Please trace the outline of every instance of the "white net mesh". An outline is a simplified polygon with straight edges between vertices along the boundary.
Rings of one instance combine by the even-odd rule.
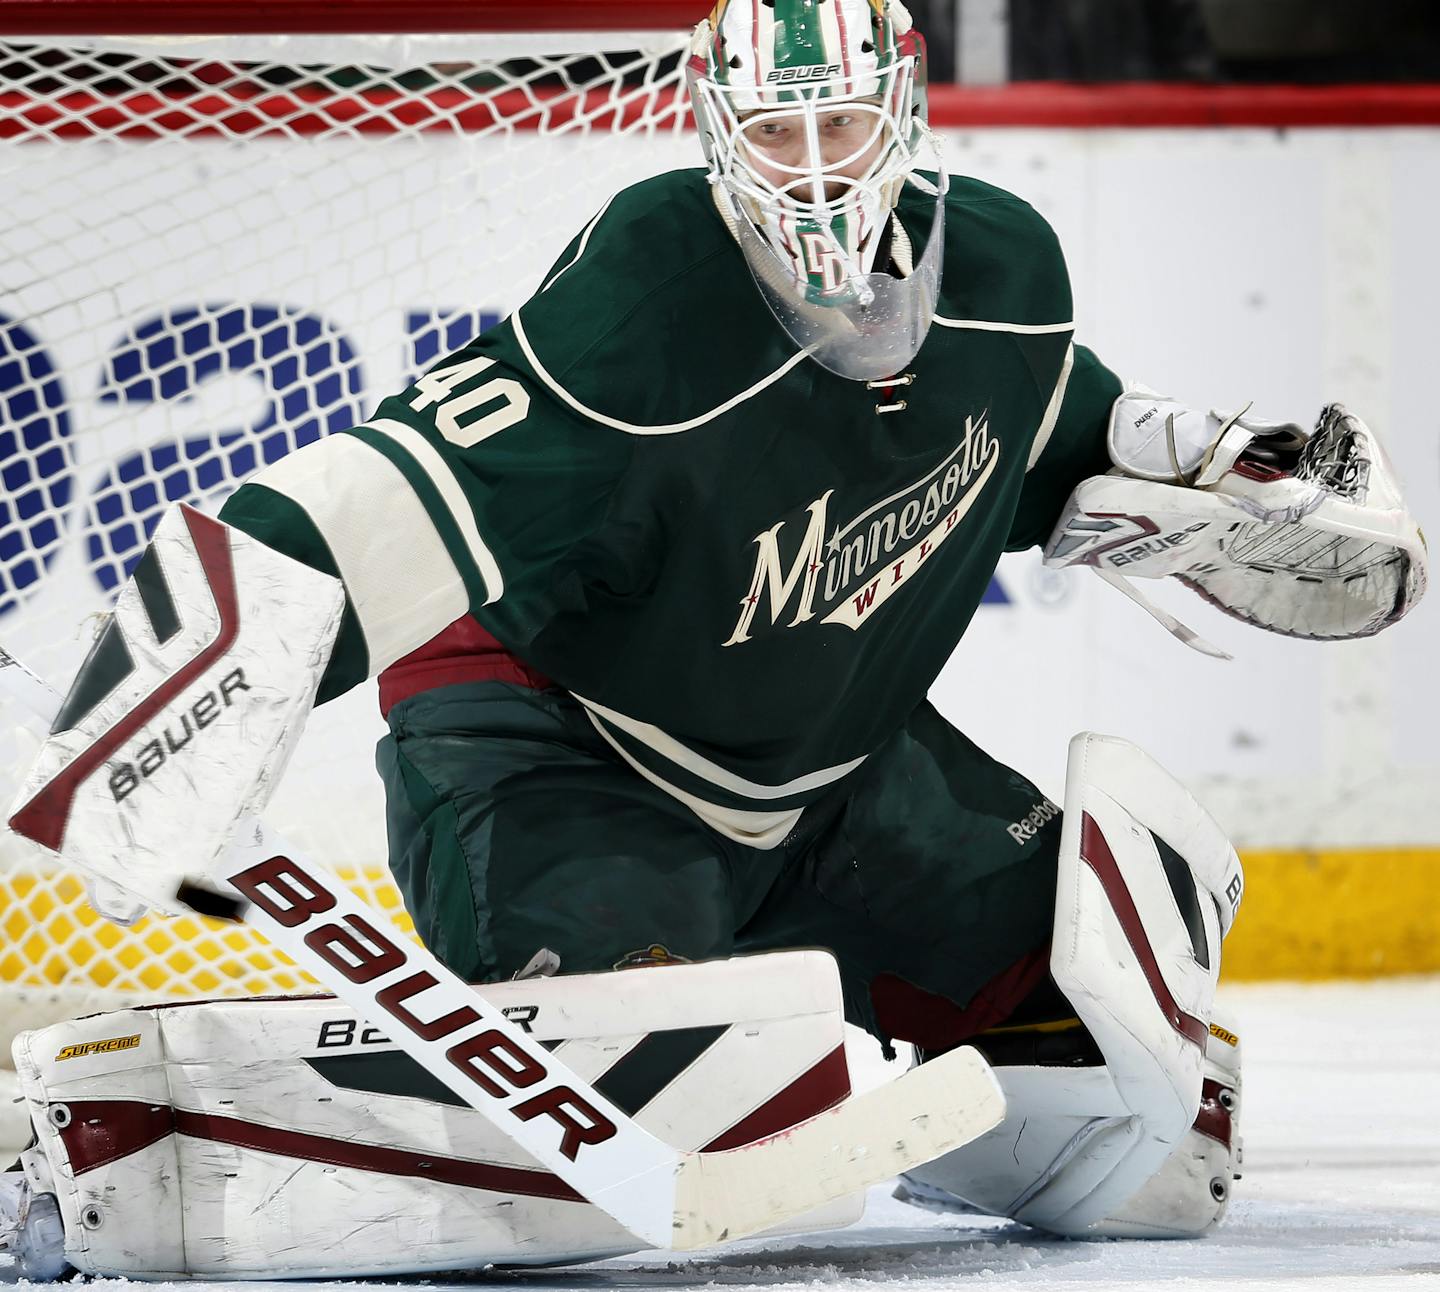
[[[379,399],[520,303],[577,230],[617,187],[671,166],[696,164],[679,71],[680,34],[588,36],[11,41],[0,40],[0,176],[6,207],[0,250],[0,644],[63,687],[164,508],[183,499],[213,511],[245,474],[302,444],[364,419]],[[304,978],[245,931],[188,920],[147,920],[125,931],[90,913],[78,882],[7,831],[0,838],[0,984],[26,1026],[98,998],[285,991],[304,986]],[[381,728],[371,685],[317,712],[267,816],[404,921],[384,867],[383,809],[371,751]],[[9,807],[38,735],[38,724],[0,697],[0,793]]]

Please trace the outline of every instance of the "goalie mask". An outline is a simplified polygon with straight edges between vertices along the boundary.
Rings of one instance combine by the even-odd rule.
[[[710,18],[696,27],[687,78],[713,185],[764,299],[787,332],[823,366],[849,379],[874,380],[898,374],[919,349],[932,321],[941,272],[945,177],[934,184],[915,172],[922,146],[933,139],[924,120],[924,42],[896,0],[720,0]],[[924,248],[912,247],[891,215],[907,182],[934,199]],[[890,252],[877,272],[882,247]]]

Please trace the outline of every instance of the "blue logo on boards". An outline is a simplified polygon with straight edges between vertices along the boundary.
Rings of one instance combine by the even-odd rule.
[[[202,383],[226,373],[258,378],[265,396],[257,416],[246,426],[215,427],[181,439],[161,440],[115,460],[97,480],[79,482],[73,444],[72,391],[32,326],[0,314],[0,616],[15,608],[42,579],[70,533],[82,525],[88,567],[99,587],[113,594],[128,576],[164,511],[171,503],[215,498],[248,473],[307,443],[363,421],[368,405],[358,348],[333,321],[288,305],[223,303],[173,307],[137,322],[114,343],[95,379],[96,424],[103,427],[108,410],[191,400]],[[497,311],[427,309],[407,311],[404,319],[411,379],[500,320]]]

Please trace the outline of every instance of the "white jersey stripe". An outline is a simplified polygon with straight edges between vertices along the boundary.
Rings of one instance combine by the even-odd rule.
[[[389,419],[377,419],[365,424],[368,428],[386,436],[402,447],[431,480],[440,493],[464,539],[485,584],[487,595],[485,604],[490,604],[500,599],[504,591],[504,582],[498,563],[480,535],[473,512],[457,480],[439,452],[416,430],[400,422]]]
[[[1074,321],[1043,325],[1031,325],[1006,322],[952,319],[936,314],[933,321],[940,326],[956,329],[1002,332],[1026,335],[1042,335],[1069,332],[1074,330]]]
[[[554,273],[551,277],[541,288],[541,292],[547,291],[557,280],[560,276],[581,259],[585,251],[592,233],[606,213],[613,202],[616,195],[612,194],[601,209],[586,227],[583,232],[575,254],[569,261]]]
[[[252,478],[254,482],[291,499],[306,512],[327,543],[365,637],[371,674],[380,671],[464,614],[469,604],[464,583],[426,511],[395,463],[356,437],[336,434],[282,458]]]
[[[777,369],[750,387],[707,412],[683,422],[664,425],[643,426],[612,418],[584,405],[554,379],[537,357],[524,330],[521,311],[517,311],[510,320],[517,340],[536,374],[562,402],[589,420],[625,433],[639,435],[663,435],[684,432],[701,426],[730,411],[779,380],[807,357],[807,351],[799,351]]]
[[[656,726],[626,716],[577,694],[575,698],[590,711],[679,767],[720,788],[758,800],[779,799],[822,788],[842,778],[864,761],[864,755],[843,764],[811,772],[780,785],[768,785],[747,780],[696,753]]]
[[[753,812],[725,807],[707,802],[666,781],[634,758],[610,733],[596,713],[586,713],[601,736],[629,766],[646,780],[692,810],[704,822],[726,838],[759,850],[769,850],[779,845],[795,826],[803,812],[803,807],[772,812]]]
[[[1068,348],[1054,391],[1032,445],[1026,467],[1027,473],[1037,464],[1049,442],[1058,420],[1074,363],[1075,348],[1073,342]]]

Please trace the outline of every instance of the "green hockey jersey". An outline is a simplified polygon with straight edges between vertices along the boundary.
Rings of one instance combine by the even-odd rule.
[[[370,422],[303,449],[262,472],[230,499],[222,516],[267,543],[344,579],[350,611],[321,699],[383,669],[468,611],[515,656],[573,693],[617,753],[731,837],[764,847],[778,842],[812,799],[861,763],[922,699],[968,625],[1002,553],[1044,540],[1076,482],[1106,469],[1105,426],[1120,383],[1072,338],[1071,298],[1062,255],[1049,227],[1024,201],[972,180],[950,182],[943,274],[936,320],[916,358],[888,384],[844,380],[807,359],[768,311],[698,169],[665,174],[620,192],[566,249],[538,292],[510,317],[380,406]],[[911,189],[897,215],[916,243],[926,237],[934,201]]]

